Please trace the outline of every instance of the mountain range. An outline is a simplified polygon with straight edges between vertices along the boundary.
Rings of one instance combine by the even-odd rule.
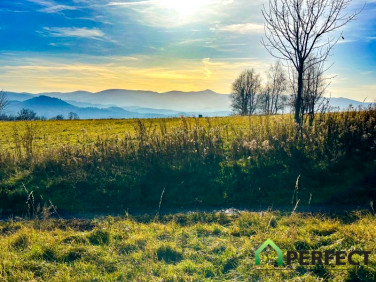
[[[9,104],[6,109],[6,114],[11,115],[16,115],[21,109],[25,108],[33,110],[40,116],[50,118],[60,115],[67,117],[70,112],[78,114],[80,118],[85,119],[120,118],[149,118],[174,117],[183,115],[188,116],[196,116],[200,115],[209,116],[226,116],[231,114],[231,102],[230,95],[223,94],[219,94],[210,90],[206,90],[197,92],[188,92],[174,91],[162,93],[147,91],[141,91],[114,89],[94,93],[83,91],[79,91],[67,93],[54,92],[37,94],[8,92],[6,93]],[[362,106],[367,106],[371,103],[366,103],[344,98],[331,98],[330,102],[330,106],[336,108],[343,109],[347,108],[351,105],[355,107]]]
[[[42,96],[35,97],[24,101],[10,101],[6,109],[6,112],[11,115],[16,115],[22,109],[30,109],[37,113],[38,116],[42,116],[48,118],[56,117],[58,115],[63,115],[66,119],[72,111],[82,119],[91,119],[120,118],[152,118],[165,117],[164,115],[151,113],[152,114],[142,114],[128,111],[122,108],[118,107],[99,108],[93,107],[77,107],[60,99],[42,95]]]
[[[37,94],[22,93],[8,93],[8,100],[26,100],[41,95],[61,99],[65,101],[71,101],[89,104],[97,104],[105,106],[130,107],[138,106],[137,107],[160,109],[169,109],[182,112],[191,112],[202,111],[206,112],[221,111],[228,111],[231,103],[229,95],[221,94],[216,93],[210,90],[206,90],[197,92],[188,92],[174,91],[162,93],[147,91],[126,90],[116,89],[112,89],[94,93],[84,91],[79,91],[67,93],[54,92]]]

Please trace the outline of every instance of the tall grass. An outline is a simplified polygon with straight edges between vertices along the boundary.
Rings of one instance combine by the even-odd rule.
[[[77,142],[58,146],[49,146],[48,141],[42,146],[35,146],[35,140],[47,140],[48,132],[39,132],[37,123],[29,122],[23,125],[16,124],[11,145],[0,150],[0,207],[3,213],[24,213],[26,194],[24,187],[33,192],[35,199],[42,205],[51,200],[61,211],[123,211],[130,208],[146,208],[157,209],[161,194],[164,189],[163,207],[243,206],[257,208],[264,205],[291,206],[291,196],[294,191],[296,179],[300,174],[299,206],[311,205],[343,204],[364,205],[375,199],[374,183],[376,167],[376,108],[364,110],[350,111],[318,115],[312,126],[305,124],[298,128],[290,116],[253,116],[241,127],[234,126],[231,122],[224,124],[215,123],[213,119],[194,119],[182,118],[179,123],[172,126],[166,120],[132,122],[134,129],[119,136],[113,136],[107,129],[92,142],[87,139],[85,130],[81,131]]]

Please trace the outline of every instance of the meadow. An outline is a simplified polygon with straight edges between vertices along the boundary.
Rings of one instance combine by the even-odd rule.
[[[376,109],[370,108],[318,115],[312,126],[305,124],[299,129],[290,115],[216,118],[186,118],[142,120],[100,120],[0,122],[0,211],[4,220],[0,222],[0,281],[201,281],[205,280],[298,281],[376,281],[375,235],[376,221],[374,208],[376,180]],[[263,267],[255,266],[255,250],[269,237],[283,250],[310,251],[371,251],[369,265],[351,266],[301,266],[296,263],[284,270],[276,270],[276,255],[269,250],[262,255]],[[236,207],[246,211],[224,210],[229,207]]]
[[[126,211],[167,209],[177,209],[239,207],[250,209],[264,209],[268,207],[309,210],[318,207],[342,209],[358,207],[372,209],[375,200],[376,158],[376,109],[365,109],[319,115],[312,126],[305,124],[299,130],[290,115],[245,117],[158,119],[153,120],[45,121],[7,122],[0,123],[0,208],[3,216],[14,215],[30,216],[47,207],[54,207],[62,213],[114,213],[122,214]]]
[[[63,145],[76,145],[83,144],[82,140],[89,143],[94,143],[98,138],[113,139],[124,139],[128,134],[135,135],[139,120],[135,119],[102,119],[100,120],[57,120],[35,121],[31,123],[34,125],[34,133],[35,137],[33,146],[37,149],[49,148],[53,147],[57,148]],[[14,136],[15,131],[19,131],[23,136],[28,123],[23,121],[0,122],[0,129],[3,134],[0,137],[0,149],[7,149],[15,147]],[[218,126],[230,125],[237,128],[246,129],[249,121],[248,117],[239,117],[227,117],[209,118],[210,122]],[[145,126],[159,129],[161,124],[166,124],[167,128],[179,127],[182,123],[182,119],[178,118],[166,118],[164,119],[141,119]],[[207,119],[204,119],[199,121],[204,127],[207,123]],[[192,118],[185,118],[190,123],[196,120]]]
[[[167,215],[156,218],[152,216],[132,217],[128,215],[120,217],[107,217],[90,220],[69,220],[55,219],[20,221],[15,220],[0,223],[0,280],[5,281],[221,281],[225,280],[238,281],[376,281],[376,257],[374,251],[376,247],[376,219],[373,215],[357,212],[349,213],[345,216],[320,215],[273,212],[254,213],[246,212],[237,212],[229,214],[224,212],[208,213],[196,213]],[[363,250],[371,251],[368,265],[355,266],[351,265],[336,266],[332,260],[331,265],[301,266],[296,262],[282,270],[276,270],[276,254],[269,250],[261,256],[262,266],[255,265],[255,250],[269,237],[286,253],[286,250],[302,250],[340,251]],[[356,262],[362,262],[362,258],[355,256]]]

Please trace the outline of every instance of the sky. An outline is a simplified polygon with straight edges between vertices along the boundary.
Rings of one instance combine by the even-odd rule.
[[[260,43],[264,33],[264,22],[261,11],[268,0],[83,0],[0,0],[0,88],[6,91],[38,93],[55,91],[64,92],[83,90],[94,92],[109,89],[151,90],[161,92],[174,90],[193,91],[209,89],[226,94],[231,93],[231,84],[243,69],[254,68],[264,78],[269,67],[275,60]],[[327,95],[376,102],[376,0],[369,0],[357,20],[350,23],[342,30],[344,38],[334,49],[327,65],[333,65],[328,72],[328,76],[333,76],[332,83],[327,91]],[[360,0],[353,0],[348,12],[361,9],[365,3]]]

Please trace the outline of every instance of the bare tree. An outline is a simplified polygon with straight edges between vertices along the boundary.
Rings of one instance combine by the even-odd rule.
[[[304,91],[303,106],[302,111],[302,115],[307,114],[308,116],[310,125],[312,125],[315,117],[316,112],[321,112],[326,110],[323,108],[327,106],[326,98],[323,97],[323,95],[330,84],[330,78],[325,77],[324,74],[325,71],[323,62],[311,65],[306,71],[304,77],[305,84]]]
[[[73,112],[70,112],[68,115],[68,119],[71,120],[76,120],[80,119],[77,113]]]
[[[325,71],[324,66],[324,62],[320,62],[316,64],[311,64],[306,70],[303,77],[304,84],[303,91],[302,103],[300,117],[303,121],[304,115],[308,116],[309,122],[311,126],[317,112],[325,112],[327,109],[328,103],[327,99],[323,97],[326,90],[330,84],[330,77],[325,77],[324,75]],[[296,104],[297,95],[296,86],[297,76],[294,71],[291,76],[291,86],[293,90],[293,105]],[[315,58],[311,58],[311,61],[315,61]]]
[[[259,98],[259,107],[262,112],[269,115],[274,115],[283,110],[286,103],[287,98],[284,94],[287,89],[287,78],[282,65],[280,61],[278,61],[271,66],[267,74],[267,84],[264,88],[263,92]]]
[[[35,111],[28,109],[25,108],[21,109],[16,118],[18,120],[29,120],[27,121],[37,120],[38,118],[36,112],[33,112]]]
[[[235,81],[232,86],[232,107],[234,112],[241,115],[251,115],[255,112],[257,104],[257,96],[260,92],[261,86],[261,80],[260,75],[255,72],[253,68],[252,70],[247,70],[243,71],[240,75]]]
[[[1,115],[7,106],[8,104],[8,99],[6,94],[2,91],[0,91],[0,115]]]
[[[262,42],[272,56],[288,61],[293,66],[297,73],[297,90],[295,104],[295,119],[297,123],[301,123],[301,114],[303,101],[304,81],[304,72],[313,65],[326,61],[332,49],[339,40],[341,35],[335,35],[335,32],[352,20],[360,13],[358,12],[349,14],[345,12],[352,0],[269,0],[268,8],[264,7],[262,12],[266,22],[265,29],[265,34],[266,40]],[[316,58],[313,62],[311,58]]]
[[[63,115],[61,114],[58,115],[49,119],[53,120],[64,120],[65,119]]]

